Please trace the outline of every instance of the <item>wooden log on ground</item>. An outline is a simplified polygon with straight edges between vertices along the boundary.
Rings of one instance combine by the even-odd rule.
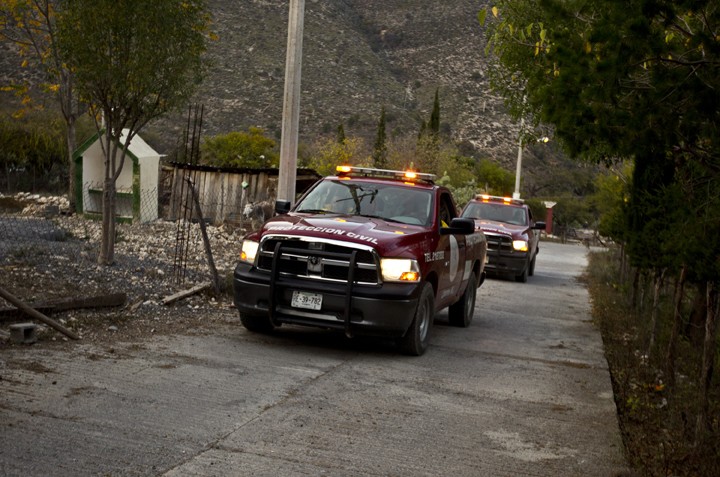
[[[84,298],[75,298],[55,300],[39,303],[31,303],[26,305],[45,315],[53,312],[77,309],[98,308],[124,306],[128,296],[124,293],[113,293],[115,294],[102,295]],[[2,307],[0,310],[0,321],[6,321],[16,319],[20,311],[17,307]]]
[[[54,309],[58,311],[62,311],[71,309],[94,308],[115,307],[124,305],[127,299],[126,293],[112,293],[114,294],[101,295],[84,298],[76,298],[60,301],[54,304]]]
[[[168,305],[174,302],[187,297],[195,294],[205,289],[209,288],[213,285],[207,281],[206,283],[200,284],[192,288],[187,290],[181,291],[170,296],[166,297],[162,300],[163,305]]]
[[[31,317],[41,321],[51,327],[72,339],[78,340],[81,338],[72,331],[61,325],[56,321],[30,307],[21,300],[16,297],[0,286],[0,296]]]

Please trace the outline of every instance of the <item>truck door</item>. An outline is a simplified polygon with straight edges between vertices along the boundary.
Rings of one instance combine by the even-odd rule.
[[[452,301],[461,289],[465,271],[466,239],[465,235],[440,235],[438,229],[438,250],[443,257],[438,268],[438,308]],[[440,197],[438,208],[439,227],[447,226],[457,215],[452,201],[448,193],[443,193]]]

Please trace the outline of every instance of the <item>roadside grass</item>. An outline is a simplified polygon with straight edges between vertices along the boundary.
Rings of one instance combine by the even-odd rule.
[[[619,251],[611,249],[607,252],[590,252],[588,269],[583,278],[587,285],[591,296],[593,320],[601,331],[612,381],[620,426],[628,462],[640,476],[720,476],[720,381],[716,371],[711,383],[707,426],[702,426],[702,432],[696,432],[698,410],[701,402],[699,381],[702,346],[693,345],[689,339],[681,336],[678,346],[674,386],[665,374],[668,347],[673,315],[672,308],[673,290],[672,283],[664,288],[658,315],[657,332],[654,346],[650,349],[651,286],[647,286],[647,292],[638,309],[632,306],[632,280],[621,281]],[[715,371],[718,367],[720,346],[716,346]],[[689,313],[689,304],[685,303],[683,314],[686,320]],[[697,293],[692,289],[688,294]]]

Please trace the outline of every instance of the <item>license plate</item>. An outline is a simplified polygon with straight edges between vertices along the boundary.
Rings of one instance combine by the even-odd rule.
[[[291,303],[292,307],[316,310],[320,310],[322,303],[322,294],[298,291],[293,291]]]

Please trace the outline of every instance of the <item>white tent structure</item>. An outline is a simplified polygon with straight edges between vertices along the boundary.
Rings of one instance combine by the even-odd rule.
[[[148,222],[158,218],[158,186],[161,155],[149,146],[139,135],[135,135],[128,148],[122,170],[116,182],[116,213],[118,220]],[[72,156],[76,166],[76,203],[81,213],[91,216],[102,214],[102,195],[105,170],[103,149],[100,141],[105,137],[96,134],[79,147]],[[123,130],[123,138],[127,134],[127,130]]]

